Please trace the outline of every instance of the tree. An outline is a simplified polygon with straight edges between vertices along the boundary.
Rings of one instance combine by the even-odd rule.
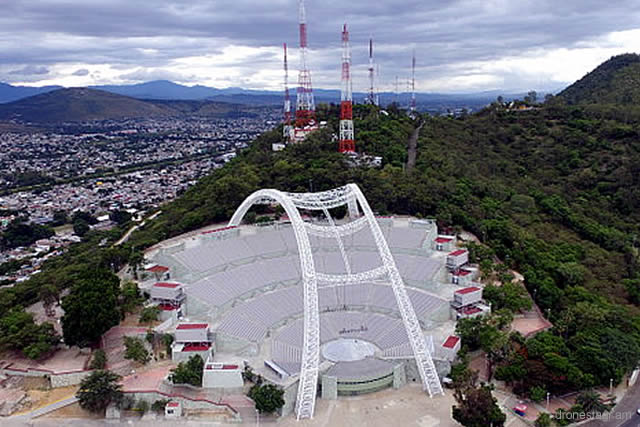
[[[161,311],[159,307],[155,306],[148,306],[150,307],[145,307],[141,312],[140,314],[139,323],[150,323],[158,320],[158,317]]]
[[[258,411],[262,413],[272,413],[281,408],[284,404],[284,391],[283,389],[272,384],[263,384],[259,385],[257,384],[252,386],[247,395],[255,402],[255,406]]]
[[[128,212],[124,210],[118,210],[111,212],[109,215],[110,219],[116,223],[116,224],[121,225],[125,224],[131,220],[131,214]]]
[[[117,304],[119,289],[119,278],[107,269],[87,269],[81,273],[70,293],[63,299],[62,306],[65,313],[62,319],[64,341],[68,345],[84,346],[98,341],[103,334],[112,327],[118,324],[120,320],[120,314]]]
[[[204,362],[200,355],[194,355],[189,358],[187,362],[180,362],[176,368],[172,369],[169,378],[174,384],[190,384],[194,386],[201,387],[202,385]]]
[[[101,349],[97,349],[93,354],[93,355],[89,368],[93,370],[101,370],[105,368],[106,367],[107,359],[106,353]]]
[[[534,426],[537,427],[551,427],[552,425],[552,416],[547,413],[540,413],[540,414],[536,420],[535,419]]]
[[[22,310],[18,310],[14,309],[0,319],[0,348],[22,351],[28,357],[32,359],[37,359],[51,350],[59,341],[59,337],[50,323],[37,324],[34,320],[33,315]]]
[[[545,388],[537,386],[535,386],[531,388],[530,393],[530,398],[535,402],[541,402],[546,396],[547,392]]]
[[[149,362],[151,358],[148,351],[145,347],[144,342],[140,338],[130,337],[124,337],[125,351],[125,359],[133,360],[141,364],[145,364]]]
[[[85,221],[81,219],[78,219],[73,221],[73,230],[76,235],[80,237],[83,237],[89,232],[90,228],[89,224]]]
[[[58,303],[60,297],[58,289],[54,285],[48,284],[42,287],[39,292],[39,299],[42,301],[43,307],[47,316],[51,317],[56,313],[53,309],[54,304]]]
[[[532,303],[530,298],[525,288],[518,284],[507,282],[500,286],[488,285],[483,289],[483,298],[492,303],[492,309],[497,310],[505,308],[515,313],[531,309]]]
[[[457,404],[453,406],[452,413],[454,420],[466,427],[486,427],[488,426],[499,427],[503,426],[506,420],[506,416],[500,409],[495,398],[491,395],[492,388],[487,385],[483,384],[478,387],[468,387],[464,389],[455,389],[454,395]]]
[[[123,313],[130,313],[134,311],[136,307],[140,305],[144,301],[137,284],[133,282],[127,282],[123,284],[120,294],[120,306]]]
[[[121,385],[117,383],[122,378],[118,375],[109,371],[98,370],[93,372],[81,381],[80,388],[76,394],[79,401],[80,406],[84,409],[97,413],[102,412],[112,403],[117,403],[121,400],[123,395],[121,389]]]
[[[600,414],[605,412],[609,410],[609,408],[602,400],[599,394],[592,390],[588,390],[579,394],[576,398],[576,404],[580,405],[584,412],[588,414]]]

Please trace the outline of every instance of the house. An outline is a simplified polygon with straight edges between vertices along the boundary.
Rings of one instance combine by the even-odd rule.
[[[149,266],[145,266],[145,271],[150,273],[154,276],[156,280],[160,281],[163,280],[167,280],[170,278],[169,269],[168,267],[156,264],[153,264]]]

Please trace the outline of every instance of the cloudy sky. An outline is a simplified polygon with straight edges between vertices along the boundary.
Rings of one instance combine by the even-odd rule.
[[[579,78],[612,55],[628,52],[640,52],[640,0],[307,0],[310,55],[309,62],[315,87],[338,88],[340,75],[340,34],[342,22],[347,22],[351,30],[355,91],[367,86],[367,39],[374,37],[380,90],[393,90],[397,75],[401,91],[407,87],[413,48],[417,55],[417,89],[423,92],[462,92],[492,90],[558,89]],[[297,46],[297,0],[4,0],[0,17],[0,80],[11,84],[80,86],[98,84],[127,84],[167,78],[181,84],[278,90],[282,87],[282,42]],[[291,79],[296,80],[297,58],[296,49],[290,49]]]

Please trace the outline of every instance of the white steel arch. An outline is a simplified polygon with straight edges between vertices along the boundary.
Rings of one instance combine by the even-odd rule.
[[[320,342],[318,296],[318,282],[346,285],[361,283],[379,278],[386,278],[390,281],[412,348],[424,388],[430,396],[443,392],[427,343],[397,267],[378,223],[367,201],[358,186],[353,183],[329,191],[314,193],[287,193],[271,189],[260,190],[250,195],[238,208],[229,222],[229,226],[237,226],[253,204],[270,204],[276,202],[281,205],[291,220],[298,247],[302,272],[304,307],[304,329],[303,350],[296,406],[297,419],[313,417],[317,390]],[[341,236],[353,234],[367,225],[372,233],[383,265],[367,272],[352,274],[347,267],[347,275],[329,275],[316,272],[308,235],[311,234],[337,238],[339,245]],[[329,214],[328,209],[348,204],[350,215],[355,216],[359,204],[364,217],[355,220],[349,225],[335,225]],[[298,209],[323,210],[329,221],[329,226],[304,224]]]

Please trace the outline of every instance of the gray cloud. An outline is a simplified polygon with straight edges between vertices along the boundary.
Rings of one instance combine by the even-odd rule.
[[[43,66],[27,65],[22,68],[15,70],[9,71],[8,74],[14,76],[39,76],[49,74],[49,69]]]
[[[89,75],[89,70],[85,69],[79,69],[72,73],[73,76],[85,76]]]
[[[356,89],[365,79],[366,45],[369,35],[373,34],[376,41],[376,57],[381,69],[381,79],[388,83],[398,74],[405,82],[409,72],[411,51],[415,48],[418,56],[418,79],[425,82],[451,74],[477,73],[468,67],[470,63],[489,62],[535,50],[541,52],[584,45],[611,32],[637,28],[640,16],[640,2],[633,0],[606,2],[599,0],[492,0],[387,0],[380,2],[365,0],[307,0],[309,43],[312,55],[309,60],[317,87],[339,87],[340,27],[346,20],[351,30]],[[23,69],[62,64],[106,64],[123,71],[121,78],[131,81],[159,76],[181,78],[183,82],[198,81],[196,76],[175,75],[170,63],[179,58],[217,54],[228,46],[279,47],[284,41],[295,47],[297,43],[297,2],[293,0],[154,0],[152,8],[146,0],[114,0],[99,3],[80,0],[31,0],[27,2],[7,2],[0,17],[0,46],[4,63]],[[277,70],[281,67],[279,54],[258,53],[239,57],[221,58],[221,65],[254,71],[266,69]],[[536,78],[506,71],[502,76],[505,86],[526,88],[536,83]],[[9,81],[26,81],[17,73],[4,73]],[[292,50],[292,69],[297,64]],[[544,86],[554,82],[539,81]]]

